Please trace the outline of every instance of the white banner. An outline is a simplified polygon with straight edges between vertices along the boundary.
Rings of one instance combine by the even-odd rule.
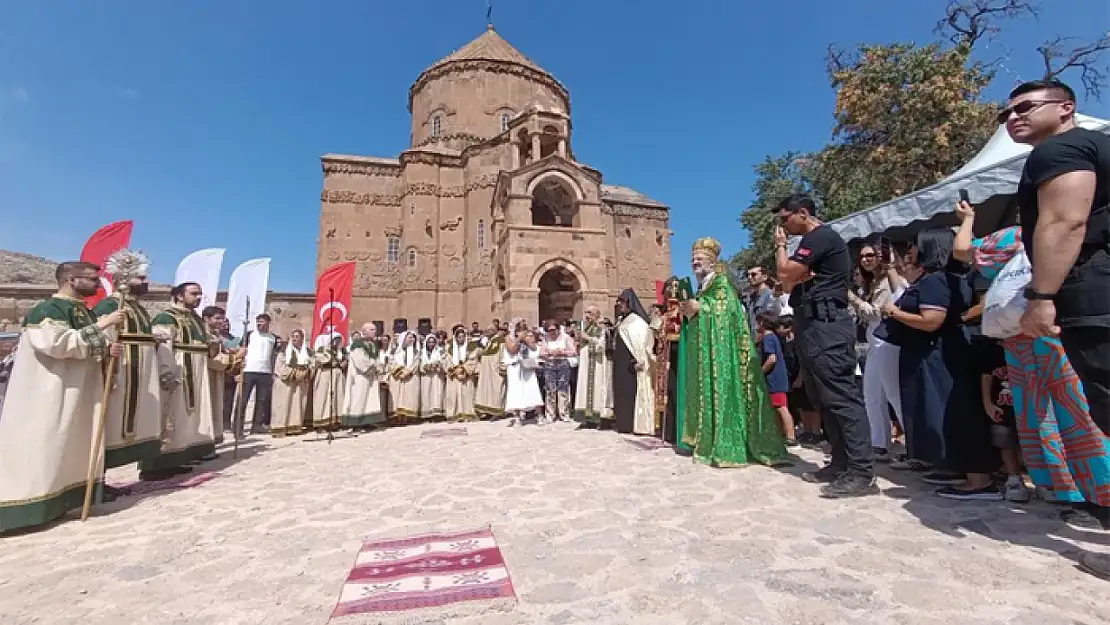
[[[245,322],[248,332],[255,329],[254,318],[265,311],[270,261],[269,257],[245,261],[232,272],[229,281],[227,308],[227,317],[231,325],[231,334],[242,337]]]
[[[210,248],[196,251],[185,257],[178,266],[174,281],[175,285],[187,282],[196,282],[201,286],[203,294],[199,310],[215,304],[219,283],[220,273],[224,256],[226,250],[221,248]]]

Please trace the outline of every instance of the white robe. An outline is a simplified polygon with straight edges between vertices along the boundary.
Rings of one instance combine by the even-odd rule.
[[[544,403],[539,387],[535,369],[538,353],[520,342],[518,354],[511,354],[508,350],[504,350],[504,363],[506,367],[506,380],[507,386],[505,412],[524,412],[542,408]]]
[[[126,304],[126,326],[120,330],[113,328],[106,333],[114,341],[122,343],[123,353],[117,364],[113,385],[110,392],[105,435],[105,468],[113,468],[156,457],[160,454],[162,429],[161,394],[158,359],[149,315],[137,299],[129,299]],[[99,316],[107,315],[119,308],[119,298],[108,296],[97,305],[94,312]]]
[[[584,331],[579,333],[581,345],[579,352],[579,365],[575,400],[574,415],[576,419],[595,422],[599,419],[612,419],[612,365],[606,353],[607,341],[607,330],[599,324],[600,336],[591,336]],[[590,393],[591,375],[593,388]]]
[[[161,455],[154,459],[141,461],[140,470],[147,471],[180,467],[213,454],[215,450],[216,423],[222,428],[222,405],[215,406],[216,397],[211,391],[210,369],[225,370],[230,362],[229,355],[221,353],[210,357],[207,335],[202,322],[193,311],[178,307],[173,307],[156,316],[152,323],[152,333],[159,342],[157,350],[162,388],[163,438]]]
[[[444,416],[444,400],[445,386],[444,369],[445,365],[443,350],[437,346],[429,353],[425,348],[421,352],[420,358],[419,389],[420,387],[419,414],[421,419],[430,419]]]
[[[447,419],[460,420],[472,420],[476,418],[475,411],[475,397],[477,389],[476,378],[478,366],[478,345],[466,340],[461,346],[452,337],[450,345],[449,353],[446,357],[446,389],[444,403],[444,412]],[[455,373],[461,371],[465,377],[460,380]]]
[[[631,353],[636,362],[642,364],[644,368],[636,373],[637,390],[635,400],[633,432],[637,434],[653,435],[655,431],[655,400],[652,381],[651,366],[655,359],[653,350],[654,342],[654,335],[648,323],[637,314],[627,314],[617,328],[620,337]]]
[[[504,355],[503,340],[498,339],[483,347],[479,352],[479,359],[477,371],[477,383],[474,404],[475,413],[479,417],[500,417],[504,412],[506,390],[505,371],[503,363]]]
[[[102,360],[107,361],[106,336],[95,327],[92,314],[80,300],[57,295],[35,307],[26,318],[0,419],[0,531],[45,524],[82,505],[90,457],[94,424],[99,413],[103,386]]]
[[[303,346],[299,349],[290,344],[283,354],[279,355],[275,362],[272,409],[270,432],[275,437],[290,436],[300,434],[304,429],[304,423],[307,412],[309,390],[312,383],[312,365],[314,361],[312,353]],[[322,427],[327,425],[326,419]]]
[[[379,423],[384,420],[382,405],[382,394],[379,380],[380,358],[371,357],[370,352],[359,342],[353,345],[349,353],[346,379],[345,400],[342,415],[342,424],[347,427],[362,427]]]
[[[341,347],[333,356],[330,345],[316,349],[314,356],[314,369],[312,385],[312,403],[311,414],[313,428],[326,428],[332,425],[333,411],[337,424],[342,415],[345,402],[344,395],[346,388],[345,374],[346,360],[346,352]]]

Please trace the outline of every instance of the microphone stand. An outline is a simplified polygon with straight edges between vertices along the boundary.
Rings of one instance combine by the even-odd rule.
[[[244,397],[245,365],[246,354],[240,366],[239,380],[237,382],[237,388],[236,392],[238,396],[233,417],[234,438],[233,449],[233,459],[237,459],[240,440],[245,423],[246,397]],[[245,316],[243,322],[243,328],[240,346],[245,347],[243,344],[247,341],[248,326],[250,318],[250,299],[247,295]]]

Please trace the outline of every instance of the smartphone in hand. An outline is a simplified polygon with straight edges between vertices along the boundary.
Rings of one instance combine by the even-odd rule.
[[[965,202],[970,204],[970,198],[967,189],[959,189],[959,198],[961,202]]]
[[[884,236],[880,236],[879,241],[879,249],[880,259],[882,263],[888,265],[893,264],[893,248],[890,239]]]

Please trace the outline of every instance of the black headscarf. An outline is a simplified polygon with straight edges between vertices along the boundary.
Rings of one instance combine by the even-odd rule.
[[[618,301],[624,301],[628,306],[630,313],[638,315],[646,322],[650,322],[650,318],[644,309],[636,293],[631,289],[626,289],[618,296]]]

